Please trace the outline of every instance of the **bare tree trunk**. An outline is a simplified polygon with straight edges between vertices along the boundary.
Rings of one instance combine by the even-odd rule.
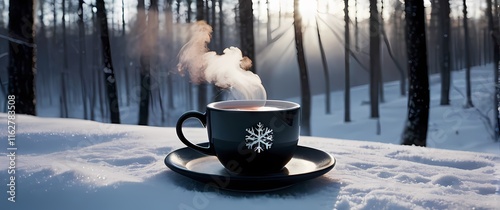
[[[98,47],[95,43],[92,47],[94,52],[91,57],[92,64],[91,75],[91,83],[92,81],[91,88],[92,86],[90,101],[90,120],[95,120],[95,109],[97,100],[97,96],[98,94],[96,90],[97,90],[97,83],[98,79],[96,77],[96,68],[98,61],[97,57]],[[92,30],[93,28],[91,42],[94,43],[98,42],[96,41],[98,30],[98,22],[96,16],[95,18],[95,13],[92,9],[91,11],[92,15],[91,14],[91,18],[93,25]]]
[[[401,63],[406,64],[408,59],[407,60],[406,52],[407,48],[405,40],[406,40],[405,31],[406,25],[406,21],[403,21],[403,16],[405,8],[404,9],[404,4],[398,1],[395,4],[395,12],[397,12],[396,19],[397,17],[399,25],[399,29],[400,30],[396,31],[396,36],[399,40],[398,45],[399,59],[403,61]],[[405,86],[406,91],[408,87]],[[408,77],[404,78],[408,80]]]
[[[210,7],[211,15],[211,22],[213,30],[212,37],[213,35],[211,43],[216,52],[221,53],[222,53],[222,49],[219,49],[219,46],[217,42],[219,41],[218,36],[215,29],[217,28],[216,19],[216,2],[215,0],[211,0],[211,9]],[[216,87],[215,84],[214,87]]]
[[[196,0],[196,19],[197,21],[202,20],[204,20],[205,16],[204,18],[204,0]]]
[[[63,67],[61,73],[61,89],[62,93],[61,99],[62,113],[61,117],[65,118],[69,116],[68,109],[68,105],[67,92],[66,82],[68,66],[67,56],[67,52],[66,31],[66,24],[65,15],[66,17],[65,10],[66,6],[65,5],[65,0],[62,0],[62,28],[63,48]]]
[[[159,74],[159,58],[158,54],[159,50],[158,40],[159,30],[159,19],[158,0],[150,0],[150,5],[148,11],[148,22],[147,24],[148,28],[147,34],[148,39],[147,44],[148,42],[148,56],[151,61],[151,67],[150,71],[151,71],[153,75],[158,75],[153,77],[153,82],[150,88],[150,99],[154,95],[151,93],[154,89],[158,91],[160,112],[162,125],[165,121],[165,111],[164,107],[162,103],[162,98],[163,94],[161,94],[162,89],[161,88],[161,83],[163,83],[163,74]]]
[[[125,7],[124,0],[122,0],[121,5],[122,3],[122,34],[121,34],[123,46],[124,46],[125,50],[122,50],[121,54],[123,67],[125,83],[126,98],[125,96],[126,103],[126,106],[130,106],[130,85],[129,72],[130,74],[129,67],[129,59],[127,53],[127,43],[126,32],[125,11]]]
[[[449,1],[445,0],[439,2],[440,22],[440,26],[442,30],[442,34],[440,34],[441,38],[441,50],[442,55],[441,68],[441,98],[440,105],[449,105],[450,103],[449,95],[451,83],[451,70],[450,47],[450,40],[451,36],[450,27],[450,6]]]
[[[137,11],[138,32],[143,32],[145,33],[140,35],[140,40],[141,44],[140,51],[140,93],[139,108],[138,125],[147,125],[149,118],[149,107],[150,85],[150,61],[145,52],[148,48],[147,44],[148,28],[146,20],[146,16],[145,5],[144,0],[138,0]]]
[[[79,18],[78,22],[79,32],[79,48],[80,52],[79,57],[79,65],[80,81],[82,90],[82,102],[84,110],[84,119],[88,119],[87,95],[86,81],[85,78],[84,69],[86,53],[85,50],[85,29],[83,19],[83,0],[79,0],[78,9],[78,14]]]
[[[10,0],[9,3],[9,22],[8,26],[9,34],[13,39],[20,40],[20,42],[9,41],[9,61],[8,68],[9,84],[8,86],[9,94],[16,98],[8,97],[9,100],[15,100],[15,110],[16,114],[23,114],[36,115],[36,88],[35,84],[36,80],[36,51],[34,39],[35,35],[34,16],[34,4],[33,0],[24,1]],[[8,109],[10,111],[14,111],[14,110]]]
[[[380,79],[379,81],[380,75],[379,77],[380,69],[380,33],[379,26],[380,26],[378,18],[379,16],[377,5],[377,0],[370,0],[370,103],[371,107],[370,118],[379,118],[379,85]]]
[[[270,44],[272,38],[271,35],[272,31],[271,24],[271,20],[270,5],[269,0],[266,0],[266,6],[267,18],[266,33],[267,43]],[[316,21],[317,23],[317,20]]]
[[[483,61],[483,65],[485,65],[489,62],[490,56],[490,49],[491,43],[489,41],[489,37],[490,39],[488,27],[487,25],[484,29],[483,27],[483,41],[484,51]]]
[[[463,19],[464,34],[465,40],[464,38],[465,50],[464,49],[465,57],[465,61],[466,69],[465,73],[466,79],[466,102],[464,107],[467,108],[473,107],[473,104],[471,98],[471,90],[470,71],[471,65],[469,55],[469,48],[470,50],[469,43],[467,15],[467,9],[466,0],[463,0],[463,14],[464,18]]]
[[[438,24],[439,20],[439,5],[438,0],[431,0],[431,8],[430,21],[428,33],[428,45],[429,53],[428,51],[429,67],[429,73],[435,73],[439,72],[440,66],[440,57],[441,53],[440,46],[440,38],[441,30]]]
[[[52,36],[52,47],[56,48],[54,49],[59,49],[59,45],[58,47],[57,42],[58,41],[56,37],[57,37],[57,13],[56,0],[54,0],[52,1],[53,13],[53,18]],[[49,59],[54,60],[53,57],[58,57],[57,52],[58,54],[57,50],[53,50],[55,51],[49,51]],[[49,71],[52,75],[53,70],[54,70],[57,63],[54,61],[52,65],[49,66]],[[51,105],[53,104],[52,97],[51,95],[49,98],[49,104]],[[52,77],[48,77],[50,78],[49,80],[50,84],[55,83],[51,81],[54,79]]]
[[[453,39],[451,39],[452,46],[451,47],[451,51],[450,58],[451,62],[455,64],[456,65],[452,66],[451,70],[459,70],[464,68],[464,64],[463,59],[464,61],[464,56],[463,49],[461,44],[462,40],[462,31],[460,17],[459,15],[456,20],[451,20],[451,24],[453,25],[454,21],[457,25],[456,27],[451,27],[451,32]],[[453,35],[453,32],[455,32],[455,35]],[[451,86],[451,81],[450,84]]]
[[[198,110],[200,111],[204,111],[206,106],[208,102],[207,95],[208,93],[207,88],[207,84],[203,83],[200,83],[198,86]],[[197,21],[204,20],[205,20],[205,17],[204,4],[203,0],[197,0],[197,4],[196,13],[197,11],[196,17]]]
[[[255,52],[254,29],[253,22],[254,20],[253,15],[252,0],[238,0],[239,4],[239,11],[240,29],[241,49],[243,56],[246,56],[251,59],[253,64],[250,70],[256,74],[256,61]]]
[[[36,33],[38,41],[37,49],[37,60],[39,60],[37,69],[37,73],[42,73],[41,77],[42,81],[42,85],[38,85],[39,87],[36,94],[38,97],[37,103],[40,105],[42,104],[46,104],[46,100],[51,91],[51,83],[48,83],[48,80],[51,75],[48,71],[49,69],[48,65],[51,61],[48,57],[49,44],[47,39],[45,21],[44,23],[45,13],[44,8],[45,0],[39,0],[39,6],[40,10],[39,15],[39,22],[40,28],[38,32]],[[7,96],[7,91],[2,84],[3,80],[0,79],[0,88],[3,95]],[[0,26],[3,30],[5,28],[2,23],[0,23]],[[3,6],[0,6],[0,11],[3,12]],[[7,55],[6,54],[2,54],[0,58]],[[0,21],[3,22],[3,18],[2,17]],[[3,48],[4,47],[0,48],[3,53]],[[43,48],[43,51],[38,50]]]
[[[354,31],[355,35],[355,48],[358,53],[360,49],[359,46],[359,38],[358,21],[358,0],[355,0],[355,24],[354,28],[355,27]]]
[[[316,23],[317,33],[320,51],[321,59],[322,62],[325,82],[325,110],[326,114],[330,114],[331,112],[331,103],[330,94],[331,96],[330,89],[330,80],[328,66],[325,53],[322,42],[320,33],[319,26],[317,18],[316,19]]]
[[[500,72],[499,74],[500,68],[499,64],[500,60],[500,26],[498,26],[498,12],[496,8],[495,11],[496,18],[493,14],[493,9],[492,5],[491,0],[487,0],[487,6],[488,26],[489,32],[492,38],[493,44],[493,66],[495,90],[494,99],[494,121],[495,137],[495,141],[499,141],[500,135],[500,87],[499,80]],[[495,0],[495,5],[497,5],[496,2]]]
[[[496,21],[491,20],[492,31],[491,36],[493,37],[494,49],[493,58],[494,58],[493,62],[494,66],[495,78],[496,96],[496,107],[495,107],[497,111],[495,112],[496,118],[496,123],[497,123],[495,127],[498,133],[500,133],[500,84],[499,86],[500,80],[500,34],[499,17],[500,15],[498,5],[499,5],[497,0],[494,0],[495,9],[495,13]],[[499,137],[500,135],[497,135],[496,141],[499,141]]]
[[[213,24],[214,31],[215,33],[215,29],[218,28],[218,32],[217,37],[212,38],[218,41],[215,44],[215,49],[216,49],[218,53],[222,53],[224,48],[223,39],[224,16],[223,13],[222,0],[219,0],[219,11],[218,26],[214,25]],[[219,87],[214,85],[213,88],[214,97],[214,101],[220,101],[224,100],[222,92],[222,89]],[[213,2],[212,6],[213,16],[212,18],[214,23],[216,22],[215,10],[216,6],[214,2],[216,0],[212,0]]]
[[[224,19],[223,4],[223,0],[219,0],[219,39],[220,49],[223,50],[224,46],[224,27]]]
[[[211,6],[210,10],[211,14],[210,20],[211,18],[211,25],[213,29],[212,37],[212,41],[209,44],[214,51],[218,53],[222,53],[223,49],[222,49],[220,44],[219,43],[220,39],[219,38],[218,30],[215,30],[219,27],[217,26],[216,9],[216,0],[211,0]],[[215,85],[211,85],[213,95],[212,100],[213,101],[222,101],[223,99],[222,94],[217,94],[223,90]]]
[[[295,42],[296,46],[300,77],[301,89],[301,98],[302,116],[302,120],[301,135],[311,135],[310,117],[311,113],[311,96],[309,83],[307,66],[304,52],[303,48],[302,25],[302,17],[300,13],[299,6],[299,0],[294,0],[294,20]]]
[[[409,79],[410,85],[408,97],[408,112],[407,119],[402,136],[402,144],[407,145],[426,146],[427,131],[428,127],[429,109],[430,98],[429,91],[429,86],[426,47],[424,5],[423,0],[405,0],[406,14],[406,22],[407,46]]]
[[[106,86],[110,116],[111,123],[120,123],[120,117],[118,95],[116,85],[116,79],[114,73],[114,69],[112,63],[111,51],[110,47],[108,29],[107,18],[104,0],[96,0],[97,11],[97,15],[100,21],[100,26],[101,40],[102,46],[104,67],[103,69]]]
[[[167,47],[167,51],[170,55],[170,50],[172,49],[173,43],[173,15],[171,10],[172,8],[172,4],[171,0],[167,0],[164,12],[165,18],[165,28],[167,35],[167,39],[166,43]],[[174,109],[174,103],[173,82],[173,75],[169,72],[167,76],[167,86],[168,108],[170,109]],[[189,4],[189,9],[191,6],[191,0],[187,3]],[[170,61],[166,64],[170,66]]]
[[[348,0],[344,0],[344,9],[345,31],[345,56],[344,54],[345,61],[345,65],[344,98],[344,122],[349,122],[351,121],[350,116],[350,41],[349,20],[349,2]],[[357,0],[356,0],[356,4],[357,4]],[[357,16],[356,19],[357,21]]]
[[[379,51],[380,55],[380,63],[378,70],[379,70],[378,75],[379,96],[379,101],[380,103],[384,103],[385,102],[384,89],[384,82],[383,78],[382,69],[383,55],[383,51],[381,50]],[[378,44],[380,49],[380,35],[384,30],[384,23],[383,14],[384,6],[384,2],[385,1],[381,0],[381,10],[379,18],[379,27],[380,27],[378,31],[379,33],[379,38],[378,40],[379,44]]]
[[[472,29],[472,38],[473,43],[469,45],[473,50],[471,51],[473,51],[472,55],[475,55],[473,60],[471,60],[471,66],[477,66],[481,64],[480,62],[482,54],[480,37],[480,29],[477,24],[473,24],[477,21],[473,20]]]
[[[209,18],[209,8],[208,3],[209,3],[208,1],[210,0],[205,0],[204,9],[204,19],[209,25],[211,20]]]

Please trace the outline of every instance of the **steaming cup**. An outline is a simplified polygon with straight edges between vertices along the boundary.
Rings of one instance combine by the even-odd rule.
[[[233,173],[242,174],[265,174],[283,171],[285,166],[291,159],[296,149],[299,137],[300,125],[300,105],[292,102],[275,100],[236,100],[232,101],[224,101],[211,103],[206,106],[206,113],[194,111],[185,112],[178,120],[176,126],[177,135],[182,142],[189,147],[197,151],[207,155],[214,155],[227,170]],[[182,130],[183,122],[190,118],[197,118],[207,130],[208,136],[208,145],[205,147],[201,145],[194,144],[186,138]]]

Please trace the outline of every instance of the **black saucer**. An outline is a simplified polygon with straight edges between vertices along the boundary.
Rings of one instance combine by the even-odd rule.
[[[320,150],[302,146],[298,146],[292,159],[281,172],[256,176],[231,174],[225,169],[215,156],[211,156],[205,155],[187,147],[176,150],[168,154],[165,159],[165,165],[173,171],[203,183],[207,184],[207,187],[213,187],[221,189],[237,191],[254,192],[269,191],[284,188],[300,182],[315,178],[324,174],[329,171],[334,167],[336,160],[330,155]]]

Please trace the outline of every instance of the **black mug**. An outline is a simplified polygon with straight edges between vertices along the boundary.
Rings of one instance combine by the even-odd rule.
[[[224,101],[211,103],[207,105],[205,114],[195,111],[190,111],[185,113],[178,119],[176,127],[177,134],[180,140],[186,145],[191,148],[207,155],[215,155],[225,168],[231,172],[239,174],[263,174],[277,172],[281,171],[284,167],[292,158],[298,143],[300,127],[300,105],[292,102],[275,100],[236,100],[232,101]],[[187,140],[182,131],[183,122],[190,118],[196,118],[207,128],[209,141],[207,147],[196,145]]]

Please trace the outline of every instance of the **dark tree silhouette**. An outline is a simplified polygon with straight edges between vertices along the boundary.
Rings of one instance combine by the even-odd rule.
[[[116,84],[116,79],[114,74],[114,70],[112,62],[111,51],[109,39],[108,26],[107,21],[107,17],[104,0],[96,0],[97,14],[99,20],[100,26],[100,34],[103,56],[103,61],[104,65],[103,69],[104,77],[106,85],[106,89],[108,100],[108,104],[110,113],[110,117],[111,123],[115,123],[119,124],[120,122],[119,104],[117,91]]]
[[[330,86],[330,79],[327,61],[323,44],[321,37],[318,21],[317,17],[316,20],[316,26],[318,39],[322,64],[323,65],[323,69],[325,82],[325,110],[326,114],[330,114],[331,112],[331,101],[330,97],[331,93],[329,92],[331,91]]]
[[[210,23],[213,29],[212,34],[212,40],[209,44],[209,48],[220,54],[223,50],[220,37],[221,37],[220,30],[216,30],[222,28],[219,26],[223,23],[222,22],[218,22],[218,26],[217,24],[216,7],[217,9],[216,0],[212,0],[211,2],[210,13]],[[212,92],[216,94],[212,97],[212,101],[220,101],[224,100],[223,94],[218,94],[222,92],[222,88],[215,86],[217,85],[212,85]],[[222,14],[222,10],[219,10],[220,14]]]
[[[426,146],[429,112],[429,103],[430,101],[429,88],[426,39],[425,30],[425,22],[424,5],[423,0],[405,0],[406,24],[406,36],[408,63],[409,86],[408,103],[408,113],[407,118],[402,136],[402,144],[407,145]]]
[[[37,77],[44,81],[48,81],[51,80],[50,63],[53,61],[48,57],[49,53],[48,40],[46,32],[47,31],[44,20],[46,15],[44,8],[45,0],[39,0],[38,2],[40,10],[39,15],[39,24],[40,28],[36,33],[36,39],[38,43],[37,46],[37,60],[42,61],[37,63],[37,72],[44,71],[40,74]],[[38,91],[40,95],[44,95],[46,97],[37,97],[37,104],[48,104],[44,101],[49,101],[51,97],[52,92],[49,85],[44,85],[38,84]],[[6,91],[2,85],[0,85],[3,95],[6,95]],[[0,77],[0,82],[4,81]],[[5,28],[1,24],[0,27]],[[52,84],[50,81],[48,84]]]
[[[303,47],[302,24],[302,17],[300,13],[299,6],[299,0],[294,0],[294,20],[295,42],[297,53],[297,57],[299,68],[300,77],[301,93],[302,120],[301,135],[311,135],[310,119],[311,111],[311,96],[309,83],[307,66]]]
[[[149,120],[149,108],[151,92],[151,65],[152,53],[154,45],[152,42],[156,39],[152,37],[154,25],[154,21],[158,13],[157,0],[150,0],[150,6],[149,11],[147,17],[147,23],[146,20],[144,0],[139,0],[138,5],[138,20],[141,30],[146,31],[141,36],[140,62],[141,66],[140,73],[140,79],[141,85],[139,111],[139,125],[147,125]]]
[[[86,79],[85,77],[84,70],[86,53],[85,50],[85,31],[83,15],[83,5],[84,1],[83,0],[79,0],[78,6],[78,10],[77,12],[79,17],[78,21],[79,35],[79,64],[80,82],[81,86],[82,94],[83,113],[83,117],[84,119],[88,119],[87,95]]]
[[[256,65],[255,49],[254,32],[253,20],[254,21],[253,15],[252,0],[238,0],[239,5],[238,9],[239,9],[240,36],[241,42],[241,50],[243,55],[251,59],[253,64],[250,70],[255,73],[256,71],[255,67]]]
[[[207,95],[208,91],[207,90],[207,84],[206,84],[202,82],[198,86],[198,110],[200,111],[204,111],[206,106],[208,102]],[[202,0],[197,0],[196,5],[196,21],[205,20],[205,18],[204,1]]]
[[[494,120],[495,140],[499,142],[500,136],[500,88],[499,80],[500,72],[500,65],[499,67],[500,61],[500,27],[498,22],[498,18],[494,19],[494,15],[493,8],[491,0],[487,0],[487,11],[486,11],[488,18],[488,30],[493,42],[493,66],[495,91],[494,98],[494,102],[493,106],[495,111],[494,112]],[[496,15],[498,15],[498,11],[495,11]]]
[[[172,0],[166,0],[165,3],[164,11],[165,29],[167,38],[166,45],[166,49],[168,53],[169,55],[170,53],[170,49],[172,49],[173,45],[173,14],[171,8],[172,10]],[[168,108],[170,109],[174,109],[175,107],[174,102],[173,81],[173,74],[169,73],[167,76],[167,88],[168,104]],[[171,61],[169,58],[169,63],[168,61],[167,65],[171,65]],[[191,5],[191,2],[187,2],[189,3],[189,9]]]
[[[100,71],[95,71],[98,65],[98,56],[99,48],[97,44],[92,45],[92,51],[95,53],[91,53],[91,58],[92,69],[91,80],[92,84],[90,85],[91,89],[90,92],[89,90],[91,96],[89,100],[90,108],[90,120],[95,120],[95,108],[97,104],[97,95],[98,97],[97,88],[98,78],[101,78],[96,74]],[[96,35],[98,31],[99,22],[94,11],[92,10],[95,8],[94,5],[91,5],[91,19],[94,26],[94,27],[90,28],[92,31],[92,37],[91,42],[96,44],[97,40],[97,36]],[[99,93],[101,92],[100,90]]]
[[[34,4],[33,0],[27,0],[23,1],[15,0],[9,0],[9,22],[8,27],[10,39],[9,40],[9,62],[8,66],[9,82],[8,87],[9,95],[14,95],[15,97],[16,113],[23,114],[36,115],[36,100],[35,87],[36,65],[36,50],[34,42],[35,33],[34,28]]]
[[[463,0],[463,17],[464,39],[465,51],[464,49],[465,56],[464,56],[466,68],[465,74],[466,78],[466,101],[464,107],[467,108],[473,107],[473,104],[471,98],[471,80],[470,76],[471,64],[469,50],[470,50],[469,39],[468,24],[467,13],[467,9],[466,0]]]
[[[139,0],[137,7],[137,23],[139,33],[141,33],[141,38],[140,56],[139,60],[140,64],[140,89],[139,112],[139,116],[138,125],[147,125],[149,118],[149,107],[150,85],[150,60],[147,54],[148,46],[146,46],[147,38],[147,26],[146,17],[145,4],[144,0]]]
[[[68,52],[67,50],[66,29],[66,11],[65,13],[66,7],[66,0],[62,0],[62,19],[61,21],[62,25],[63,53],[62,57],[63,61],[63,67],[61,73],[61,95],[60,99],[61,109],[61,117],[67,118],[69,114],[68,111],[68,104],[67,95],[68,97],[66,82],[67,77],[68,73],[68,60],[67,56]]]
[[[439,26],[439,5],[438,0],[431,0],[431,9],[429,22],[429,30],[427,31],[428,41],[428,46],[429,52],[428,50],[429,73],[438,73],[440,68],[440,57],[441,55],[440,44],[441,37],[440,39],[441,30]]]
[[[403,3],[399,1],[395,1],[393,4],[394,6],[394,10],[393,14],[392,19],[394,23],[393,37],[395,37],[394,45],[394,54],[397,60],[401,61],[401,64],[406,64],[406,50],[404,33],[405,23],[403,16],[404,12],[404,7]],[[400,92],[402,96],[406,96],[406,91],[407,87],[406,82],[407,78],[406,73],[406,65],[401,65],[403,69],[401,76],[402,83],[406,83],[404,85],[400,84]]]
[[[270,44],[272,39],[272,33],[271,20],[270,5],[269,0],[266,0],[266,11],[267,17],[266,32],[267,44]],[[317,20],[316,21],[317,23]]]
[[[440,37],[441,36],[441,50],[442,55],[441,59],[441,98],[440,105],[449,105],[450,101],[449,97],[451,82],[451,70],[450,47],[451,34],[450,29],[450,4],[448,0],[439,1],[440,23],[441,31]]]
[[[120,55],[121,55],[122,62],[121,62],[123,66],[122,69],[124,72],[125,87],[126,95],[126,106],[130,106],[130,95],[131,97],[130,91],[131,87],[130,83],[129,70],[128,65],[129,67],[129,58],[126,54],[127,49],[121,51]],[[121,13],[122,21],[122,31],[121,35],[123,46],[126,46],[127,43],[126,32],[125,9],[125,5],[124,0],[121,1],[121,5],[122,15]]]
[[[223,0],[219,0],[219,45],[220,45],[219,49],[222,51],[224,47],[224,17],[225,19],[223,8]]]
[[[380,51],[380,32],[379,28],[380,26],[379,19],[379,15],[377,7],[377,0],[370,0],[370,87],[370,103],[371,107],[370,118],[379,118],[379,95],[380,85],[379,87],[380,79],[380,70],[381,66]]]
[[[349,20],[349,5],[348,0],[344,0],[344,7],[345,33],[345,56],[344,54],[345,62],[345,69],[344,102],[344,122],[349,122],[351,121],[350,116],[350,41]],[[356,16],[356,20],[357,22],[357,18]]]
[[[378,40],[379,52],[380,56],[380,64],[378,70],[378,74],[377,72],[378,77],[379,95],[379,101],[380,103],[384,103],[385,102],[384,89],[383,77],[381,64],[382,60],[381,59],[384,57],[382,53],[384,52],[380,50],[380,36],[383,35],[384,27],[383,11],[384,9],[384,2],[385,1],[381,0],[380,4],[381,6],[380,14],[378,18],[379,23],[378,36],[379,36]]]
[[[359,46],[359,38],[358,21],[358,0],[355,0],[355,23],[354,27],[355,41],[355,49],[358,53],[360,49]]]
[[[196,0],[196,19],[197,21],[202,20],[204,20],[204,9],[203,11],[204,5],[204,0]]]

